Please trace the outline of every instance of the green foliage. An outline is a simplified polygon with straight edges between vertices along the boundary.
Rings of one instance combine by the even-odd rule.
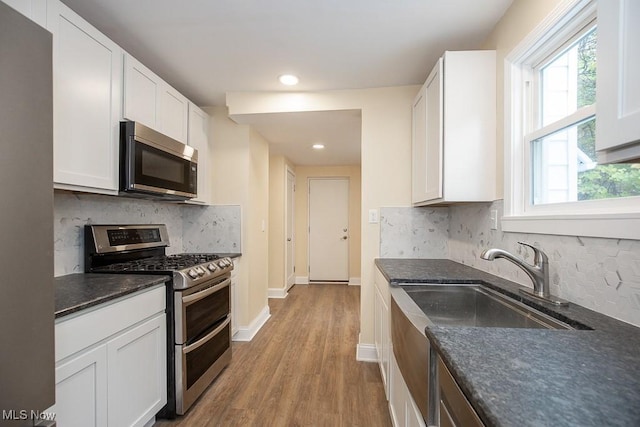
[[[623,165],[599,165],[595,168],[578,174],[578,200],[588,200],[621,197],[640,196],[640,165],[636,164],[632,165],[625,164]],[[597,37],[596,30],[594,30],[578,42],[578,107],[590,105],[596,102],[596,47]],[[596,120],[590,120],[578,125],[578,144],[580,149],[592,159],[596,159],[595,140]]]
[[[594,169],[592,169],[578,174],[578,200],[584,200],[601,199],[615,197],[627,197],[640,195],[640,165],[636,164],[626,164],[622,165],[600,165]]]
[[[578,92],[577,107],[580,108],[584,106],[591,105],[596,102],[596,57],[597,33],[595,29],[579,41],[577,46],[578,74]]]

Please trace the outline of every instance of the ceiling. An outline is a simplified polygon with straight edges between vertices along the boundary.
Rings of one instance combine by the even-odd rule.
[[[225,93],[236,91],[314,91],[367,88],[421,84],[438,57],[446,50],[477,49],[514,0],[188,0],[61,0],[199,106],[225,105]],[[329,114],[301,113],[285,119],[276,114],[255,118],[255,128],[281,149],[293,145],[296,136],[303,145],[313,140],[337,136],[336,145],[357,144],[359,149],[359,122],[357,132],[353,128],[353,112],[342,112],[335,116]],[[300,82],[294,89],[283,87],[276,78],[285,72],[299,75]],[[358,141],[346,141],[334,124],[324,127],[332,117],[345,124],[344,135],[357,136]],[[317,134],[318,130],[332,128],[328,134]],[[278,138],[278,143],[267,135]]]
[[[234,116],[234,120],[243,124],[249,124],[266,139],[270,142],[270,152],[284,155],[292,162],[297,165],[309,166],[328,165],[353,165],[360,164],[361,118],[361,110],[342,110],[340,111],[327,111],[240,115]],[[312,148],[312,144],[322,144],[326,147],[320,151]]]

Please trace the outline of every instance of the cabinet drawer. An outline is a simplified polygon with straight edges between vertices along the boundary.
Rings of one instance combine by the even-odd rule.
[[[467,399],[458,386],[455,380],[440,358],[438,358],[438,377],[440,393],[440,425],[444,426],[479,427],[483,427],[484,425]]]
[[[69,318],[64,318],[55,325],[55,360],[59,361],[79,351],[103,340],[118,332],[123,330],[155,314],[165,310],[166,305],[165,285],[160,286],[118,299],[111,303],[99,306],[93,310],[82,311],[76,316]]]

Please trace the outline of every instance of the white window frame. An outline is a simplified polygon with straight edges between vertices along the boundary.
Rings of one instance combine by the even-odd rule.
[[[531,160],[530,143],[524,141],[525,131],[537,118],[538,109],[533,107],[537,102],[537,94],[528,93],[526,82],[531,80],[531,67],[536,65],[574,40],[577,32],[592,24],[596,16],[596,0],[565,0],[505,58],[505,85],[504,182],[504,216],[502,220],[502,231],[514,232],[635,239],[640,239],[640,197],[534,205],[530,203],[531,186],[530,177]],[[596,113],[596,106],[588,106],[580,109],[564,120],[566,124],[579,118],[586,118]],[[549,125],[536,135],[549,134]]]

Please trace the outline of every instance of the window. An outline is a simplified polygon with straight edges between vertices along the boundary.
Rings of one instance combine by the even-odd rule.
[[[640,164],[610,165],[599,165],[595,148],[596,104],[597,46],[598,35],[595,0],[568,0],[563,2],[550,18],[506,58],[510,66],[505,75],[508,108],[506,112],[505,153],[505,217],[502,228],[506,231],[609,237],[640,238],[629,234],[627,219],[635,220],[634,226],[640,228]],[[611,227],[607,220],[615,220],[615,226]]]

